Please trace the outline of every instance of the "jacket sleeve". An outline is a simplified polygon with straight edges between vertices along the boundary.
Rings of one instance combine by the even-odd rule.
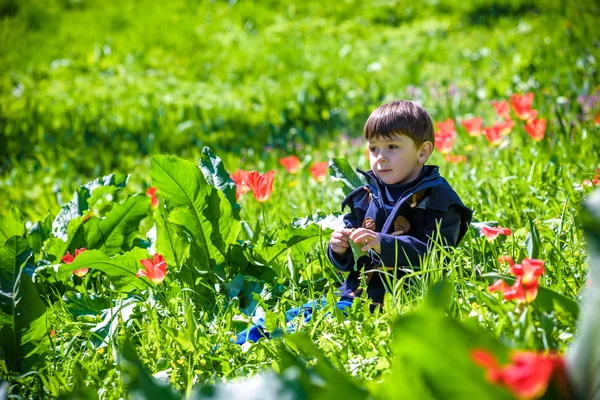
[[[409,235],[397,236],[380,233],[378,234],[381,245],[381,260],[386,267],[419,267],[420,258],[427,253],[429,244],[433,238],[437,237],[438,223],[440,235],[443,245],[455,247],[458,246],[461,222],[461,215],[458,206],[450,206],[448,211],[426,221],[423,238],[417,238]]]
[[[354,257],[351,250],[349,248],[343,256],[340,256],[334,253],[331,248],[331,246],[329,243],[327,253],[328,257],[331,262],[338,270],[344,271],[351,271],[355,264]],[[356,215],[352,206],[351,207],[351,212],[344,215],[343,220],[345,228],[351,229],[356,227],[358,224],[357,220]]]

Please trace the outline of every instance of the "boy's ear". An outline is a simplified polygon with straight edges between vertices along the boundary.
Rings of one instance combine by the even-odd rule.
[[[421,146],[419,153],[418,159],[418,163],[425,164],[432,153],[433,149],[433,143],[429,141],[425,141]]]

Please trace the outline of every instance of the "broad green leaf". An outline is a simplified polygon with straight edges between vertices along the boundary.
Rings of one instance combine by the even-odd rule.
[[[26,239],[13,235],[0,249],[0,315],[3,325],[0,331],[0,344],[8,367],[14,371],[27,371],[48,348],[48,334],[46,308],[39,296],[37,290],[30,277],[24,273],[22,268],[32,254]]]
[[[114,306],[103,310],[99,313],[101,320],[100,322],[90,329],[91,337],[89,344],[95,349],[96,349],[108,346],[110,342],[114,340],[119,328],[123,326],[127,327],[136,307],[138,307],[139,299],[135,297],[129,297],[123,300],[118,300],[114,302]]]
[[[426,308],[413,315],[401,317],[394,325],[391,346],[393,356],[391,371],[385,376],[382,384],[374,387],[379,398],[416,398],[463,399],[477,398],[486,399],[511,399],[510,394],[502,388],[490,384],[486,381],[484,369],[475,364],[471,358],[471,352],[475,349],[484,349],[494,354],[501,360],[500,365],[506,359],[508,351],[498,340],[478,326],[470,326],[444,316],[437,310]]]
[[[52,217],[49,212],[47,216],[43,221],[39,221],[34,224],[30,229],[27,236],[28,241],[30,246],[35,253],[39,253],[43,247],[45,241],[50,238],[51,233],[52,229]]]
[[[185,261],[189,255],[189,243],[184,234],[177,234],[182,230],[178,226],[171,223],[166,223],[165,220],[168,220],[168,212],[164,206],[164,201],[159,201],[159,208],[154,214],[154,219],[156,226],[156,252],[164,257],[168,265],[179,268]]]
[[[140,399],[162,399],[166,400],[173,399],[173,400],[181,398],[170,386],[162,384],[154,378],[145,368],[137,356],[130,339],[126,339],[122,345],[119,352],[120,356],[118,360],[119,369],[123,383],[127,389],[128,397],[135,400]]]
[[[25,233],[25,225],[20,211],[14,206],[7,215],[0,215],[0,246],[4,245],[5,242],[10,238],[14,236],[23,236]]]
[[[321,235],[321,227],[314,221],[309,221],[303,220],[296,220],[288,224],[281,225],[267,235],[263,235],[253,250],[253,257],[265,264],[269,263],[289,249],[295,246],[300,246],[299,250],[306,250],[307,246],[311,246]]]
[[[331,157],[329,160],[329,168],[331,180],[336,181],[341,181],[343,185],[342,189],[346,195],[358,188],[368,183],[365,178],[355,172],[347,161],[343,158],[337,158]]]
[[[152,157],[152,167],[151,174],[153,186],[157,187],[170,212],[168,222],[185,227],[193,242],[199,250],[199,254],[209,265],[213,263],[219,264],[225,260],[230,246],[235,244],[241,230],[241,223],[234,218],[231,205],[220,191],[207,184],[199,168],[187,161],[175,157],[158,155]]]
[[[579,315],[579,305],[576,301],[557,292],[549,288],[540,286],[538,289],[538,293],[532,305],[537,308],[547,312],[551,312],[555,310],[555,304],[559,305],[564,310],[570,314],[572,318],[576,319]],[[491,284],[499,279],[503,279],[507,284],[511,285],[515,282],[515,277],[510,275],[505,275],[497,273],[488,273],[483,275]]]
[[[52,232],[54,236],[67,242],[71,219],[72,220],[83,215],[83,212],[89,209],[88,199],[91,203],[95,203],[103,194],[114,191],[111,187],[123,188],[127,182],[128,176],[120,174],[110,174],[81,186],[76,191],[71,201],[63,206],[53,222],[52,227]]]
[[[91,218],[83,224],[84,228],[86,248],[91,249],[99,249],[110,255],[118,253],[124,250],[129,236],[139,230],[140,221],[149,214],[150,198],[144,195],[135,195],[127,198],[124,203],[115,205],[109,213],[102,219],[95,217]]]
[[[236,186],[234,181],[230,177],[229,173],[226,171],[221,159],[213,153],[209,147],[204,147],[202,153],[199,164],[199,166],[208,184],[212,185],[223,193],[231,205],[234,215],[238,219],[241,208],[236,199]]]
[[[597,398],[600,393],[600,315],[598,311],[600,307],[600,190],[596,190],[585,203],[581,215],[581,220],[587,240],[589,256],[589,277],[590,285],[584,290],[582,302],[582,310],[577,328],[578,334],[567,352],[567,368],[568,374],[580,398],[590,399]]]
[[[321,399],[341,398],[356,399],[366,399],[369,393],[355,381],[344,373],[334,368],[321,350],[317,348],[308,335],[304,333],[296,333],[285,337],[285,342],[294,344],[297,350],[306,360],[311,359],[318,360],[312,366],[313,371],[325,382],[319,387],[312,386],[303,388],[308,392],[310,398]]]
[[[60,262],[61,258],[69,251],[73,254],[75,249],[81,248],[85,247],[85,233],[83,225],[84,221],[84,217],[78,217],[70,220],[68,225],[68,229],[66,237],[66,241],[58,237],[52,237],[46,241],[44,245],[49,261]]]
[[[360,244],[356,244],[353,240],[349,239],[348,241],[350,245],[351,250],[354,260],[354,268],[353,266],[354,271],[356,271],[358,267],[357,268],[357,263],[360,257],[364,256],[368,254],[368,252],[362,250],[362,246]]]
[[[75,316],[81,316],[86,315],[95,316],[100,314],[102,310],[110,307],[111,305],[110,300],[104,297],[73,292],[66,292],[63,297],[68,310]]]
[[[127,291],[134,289],[144,289],[153,285],[145,278],[140,278],[136,277],[137,271],[142,268],[140,260],[150,257],[145,249],[135,248],[129,252],[111,257],[98,250],[89,250],[82,253],[70,264],[64,264],[60,265],[56,275],[59,280],[63,280],[69,277],[74,270],[85,268],[100,270],[105,273],[116,290]]]

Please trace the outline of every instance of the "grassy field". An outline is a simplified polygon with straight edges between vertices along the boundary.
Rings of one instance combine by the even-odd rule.
[[[574,337],[596,349],[599,323],[589,300],[582,302],[582,289],[599,290],[600,276],[591,280],[593,244],[599,233],[598,201],[582,211],[583,200],[599,185],[600,151],[599,5],[592,1],[426,1],[411,5],[398,1],[175,1],[165,4],[149,1],[48,0],[24,2],[0,1],[0,368],[0,392],[18,398],[43,397],[163,398],[321,398],[344,395],[363,398],[509,398],[519,395],[510,385],[495,383],[473,359],[473,350],[484,349],[506,365],[515,350],[569,356],[570,389],[592,399],[598,378],[582,379],[574,366],[594,372],[594,358]],[[421,103],[438,123],[452,118],[457,133],[446,150],[439,147],[431,159],[474,213],[474,223],[458,249],[435,248],[404,280],[393,280],[383,308],[371,314],[367,298],[356,300],[346,314],[335,307],[335,291],[344,279],[324,254],[332,228],[339,224],[341,200],[357,181],[353,168],[369,169],[361,128],[370,112],[383,103],[400,97]],[[500,256],[545,261],[534,302],[510,301],[486,289],[501,277],[510,285],[516,279]],[[232,174],[239,170],[275,171],[273,189],[268,201],[259,204],[251,191],[236,199]],[[231,341],[260,316],[274,337],[240,347]],[[286,310],[326,298],[310,322],[296,318],[292,335],[285,321]],[[139,277],[140,262],[157,253],[166,259],[166,276]],[[523,398],[565,398],[562,381],[555,376],[549,385]],[[521,118],[512,95],[533,94],[534,119]],[[488,134],[470,135],[462,122],[480,116]],[[317,179],[309,172],[316,162],[330,162],[327,180]],[[298,172],[288,172],[279,159],[293,155],[300,159]],[[511,228],[511,234],[486,239],[486,227]],[[515,124],[494,142],[494,126],[508,121]],[[508,101],[508,116],[500,116],[493,103]],[[62,257],[85,247],[70,264]],[[156,187],[158,206],[145,193]],[[534,136],[532,120],[546,125]]]

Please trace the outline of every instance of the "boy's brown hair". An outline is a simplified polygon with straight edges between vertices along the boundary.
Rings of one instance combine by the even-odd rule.
[[[405,100],[398,100],[380,106],[371,113],[364,126],[364,136],[367,141],[379,137],[383,137],[389,139],[397,135],[404,135],[409,137],[413,140],[417,147],[421,146],[424,142],[429,141],[435,145],[433,122],[428,112],[422,107],[413,101]]]

